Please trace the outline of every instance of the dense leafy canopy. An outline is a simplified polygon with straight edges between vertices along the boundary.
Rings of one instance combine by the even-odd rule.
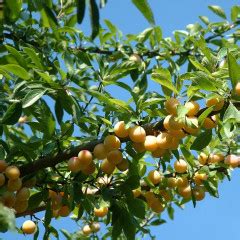
[[[240,53],[239,42],[240,6],[232,6],[230,17],[218,6],[208,6],[219,18],[219,22],[210,22],[206,16],[200,16],[200,22],[188,25],[185,31],[175,31],[172,37],[163,38],[161,28],[155,25],[154,16],[147,1],[131,1],[143,15],[150,24],[149,28],[138,34],[123,35],[119,29],[106,19],[101,26],[99,6],[97,0],[35,0],[7,0],[4,5],[3,25],[1,26],[0,65],[0,159],[4,160],[11,166],[17,166],[20,170],[20,178],[14,177],[16,173],[2,167],[4,161],[0,162],[0,231],[14,229],[15,217],[30,215],[39,224],[43,224],[45,228],[44,239],[52,235],[60,239],[59,230],[51,227],[51,219],[55,217],[60,219],[72,213],[72,220],[80,223],[83,228],[73,233],[61,230],[66,239],[82,239],[98,229],[98,222],[102,222],[107,226],[101,237],[106,240],[110,235],[114,239],[134,239],[136,234],[152,236],[149,227],[164,224],[165,220],[161,218],[161,212],[166,210],[172,220],[175,206],[181,207],[190,200],[196,206],[196,201],[203,200],[206,191],[214,197],[218,197],[218,184],[226,177],[230,179],[231,170],[240,165],[239,153],[240,97]],[[91,36],[86,36],[81,30],[81,24],[87,14],[88,7],[91,24]],[[100,149],[107,148],[107,160],[98,160],[99,153],[95,148],[97,144]],[[118,150],[118,138],[115,143],[105,137],[114,134],[114,130],[121,142],[121,151]],[[34,215],[40,211],[45,211],[45,218],[41,221]],[[115,124],[120,121],[124,121],[121,131],[117,133]],[[100,0],[100,7],[104,7],[108,1]],[[89,160],[88,168],[81,167]],[[94,207],[106,212],[97,213]],[[163,139],[169,139],[163,148]],[[148,135],[141,140],[143,131]],[[40,232],[35,231],[35,240]],[[194,106],[191,114],[188,108]],[[97,232],[88,236],[96,237]],[[20,195],[25,196],[25,200],[20,199]],[[135,126],[143,126],[142,130]]]

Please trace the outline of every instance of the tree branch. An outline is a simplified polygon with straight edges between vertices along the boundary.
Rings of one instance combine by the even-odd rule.
[[[35,161],[27,164],[20,167],[21,177],[26,176],[26,175],[35,173],[40,170],[49,167],[53,167],[58,164],[71,158],[78,155],[79,151],[84,150],[86,150],[93,151],[94,147],[98,144],[103,142],[103,139],[98,139],[100,140],[95,140],[81,145],[70,148],[61,152],[55,153],[55,155],[49,155],[42,157],[41,157]],[[163,119],[159,121],[154,123],[148,123],[144,125],[143,126],[145,130],[147,135],[152,135],[156,132],[158,131],[162,131],[166,130],[163,125],[163,120],[165,119]],[[208,116],[212,116],[219,113],[221,111],[212,111]],[[202,108],[197,115],[197,117],[201,115],[207,108]],[[125,142],[129,141],[129,138],[124,138],[126,139],[121,139],[121,142]],[[224,104],[227,108],[228,103]]]
[[[17,218],[29,215],[32,215],[39,212],[47,210],[46,209],[46,205],[44,205],[46,204],[42,205],[32,210],[27,210],[22,213],[18,213],[14,216]]]

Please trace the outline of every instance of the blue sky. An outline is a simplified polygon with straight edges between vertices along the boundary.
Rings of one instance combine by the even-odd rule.
[[[236,170],[233,175],[231,183],[226,180],[219,186],[220,199],[218,199],[207,196],[205,200],[198,203],[196,208],[194,209],[191,203],[187,204],[184,210],[175,209],[175,217],[174,221],[168,220],[167,214],[163,214],[167,220],[167,224],[152,228],[152,232],[156,237],[157,240],[190,240],[214,239],[223,240],[227,239],[236,240],[240,239],[239,227],[240,217],[240,180],[239,171]],[[212,1],[206,0],[153,0],[149,0],[151,6],[154,12],[157,24],[161,26],[164,37],[171,36],[172,32],[177,29],[185,29],[186,24],[194,23],[199,21],[198,16],[203,15],[208,16],[210,20],[222,21],[221,19],[213,15],[207,7],[209,5],[219,5],[224,8],[228,16],[230,15],[230,9],[232,5],[240,3],[236,0],[216,0]],[[108,19],[114,23],[124,34],[133,33],[138,33],[150,26],[139,12],[130,2],[130,0],[121,0],[119,1],[109,0],[107,5],[101,12],[101,20]],[[72,231],[74,224],[66,218],[54,224],[58,229],[63,227]],[[4,235],[0,234],[0,238],[9,240],[16,239],[32,239],[32,237],[24,237],[18,234],[9,233]],[[82,29],[89,34],[89,22],[85,20]],[[20,226],[25,219],[17,219],[18,226]]]

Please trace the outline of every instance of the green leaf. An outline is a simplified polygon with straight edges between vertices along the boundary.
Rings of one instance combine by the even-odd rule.
[[[6,2],[7,6],[10,11],[10,16],[9,16],[12,20],[16,20],[20,15],[21,10],[22,6],[22,0],[7,0]]]
[[[146,210],[145,203],[141,200],[136,198],[132,198],[127,201],[129,211],[135,216],[139,218],[144,219],[145,217]]]
[[[90,0],[90,18],[91,22],[92,32],[91,37],[93,41],[98,34],[99,32],[99,10],[95,0]]]
[[[132,0],[132,2],[138,9],[143,15],[147,20],[149,23],[154,25],[155,23],[155,21],[153,13],[149,4],[147,0]]]
[[[153,226],[158,226],[163,224],[167,222],[166,221],[162,219],[157,219],[155,220],[154,220],[149,224]]]
[[[22,113],[22,104],[19,102],[15,103],[13,103],[7,110],[7,111],[4,115],[1,121],[1,124],[12,125],[18,122],[18,120],[20,117]]]
[[[230,53],[228,53],[228,63],[229,75],[231,80],[232,88],[236,88],[235,87],[240,78],[240,66],[237,62],[236,58]]]
[[[209,25],[210,21],[209,21],[208,17],[204,16],[199,16],[200,19],[207,25]]]
[[[224,11],[220,6],[215,5],[211,5],[207,7],[213,12],[220,17],[224,19],[228,19],[226,17],[226,15]]]
[[[50,226],[49,227],[52,218],[52,214],[51,203],[49,200],[47,203],[44,219],[44,225],[46,230],[48,230]]]
[[[63,115],[64,113],[63,108],[61,104],[61,102],[58,98],[55,103],[55,112],[58,123],[61,125],[62,119],[63,119]]]
[[[191,151],[188,150],[185,146],[181,146],[180,148],[182,153],[184,157],[191,166],[194,166],[195,165],[194,161],[194,157],[191,152]]]
[[[178,92],[176,88],[173,84],[172,82],[171,75],[168,69],[159,68],[154,70],[151,76],[153,80],[161,85],[162,85],[169,89],[175,93],[179,93]]]
[[[99,102],[103,102],[109,107],[120,110],[121,112],[121,110],[125,112],[126,111],[131,111],[131,109],[129,105],[128,104],[121,100],[108,97],[103,94],[96,91],[89,90],[89,92],[92,96],[96,97],[99,101]]]
[[[194,74],[195,76],[193,77],[193,81],[200,87],[198,88],[204,90],[209,91],[216,91],[217,89],[217,88],[214,83],[215,83],[214,79],[209,77],[210,76],[203,72],[198,71],[200,72],[195,72]]]
[[[206,130],[202,132],[201,132],[194,141],[192,145],[191,144],[191,149],[194,150],[200,151],[201,150],[207,146],[209,146],[207,145],[211,142],[212,136],[212,130]]]
[[[26,62],[24,58],[20,53],[20,52],[16,50],[16,49],[9,45],[5,45],[5,46],[9,52],[13,55],[19,64],[20,65],[23,67],[26,67]]]
[[[42,202],[48,197],[48,191],[44,191],[42,192],[38,192],[30,196],[28,203],[28,209],[31,210],[32,210],[38,207],[41,203]]]
[[[81,24],[84,18],[85,11],[86,5],[86,4],[85,0],[76,0],[77,8],[77,21],[80,25]]]
[[[25,69],[18,65],[14,64],[5,64],[7,65],[2,65],[0,66],[0,70],[6,71],[15,75],[25,80],[29,80],[30,79],[30,75],[29,74]]]
[[[206,180],[208,181],[203,181],[204,186],[209,193],[211,195],[217,198],[219,197],[217,185],[217,183],[216,183],[211,179]]]
[[[34,89],[30,91],[29,91],[22,101],[22,107],[25,108],[26,108],[32,105],[37,101],[45,94],[47,90],[45,89]]]
[[[67,240],[72,240],[71,234],[66,230],[64,229],[60,229],[61,233],[64,235]]]
[[[209,74],[211,73],[206,69],[208,68],[206,68],[200,63],[192,56],[189,56],[189,59],[190,61],[196,69],[200,70]]]
[[[137,37],[137,39],[140,43],[144,43],[150,36],[152,33],[154,29],[155,28],[148,28],[146,29],[140,33]]]
[[[134,219],[133,217],[126,209],[122,209],[123,220],[122,223],[123,229],[126,239],[130,240],[134,240],[135,238],[136,228],[134,223]]]
[[[224,114],[223,118],[223,122],[226,122],[230,120],[235,120],[236,122],[240,122],[240,111],[238,111],[238,110],[230,101],[230,103]]]
[[[32,61],[39,69],[43,70],[43,65],[42,67],[41,61],[39,57],[36,52],[32,49],[27,47],[24,47],[23,49],[25,53],[29,56]]]
[[[198,119],[199,124],[201,127],[204,121],[213,110],[214,106],[207,108],[206,110],[202,112],[200,116],[199,115]]]
[[[234,23],[239,17],[240,19],[240,6],[233,6],[231,9],[231,19]]]

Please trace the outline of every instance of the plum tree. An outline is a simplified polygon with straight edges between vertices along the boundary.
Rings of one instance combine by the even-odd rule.
[[[14,1],[5,1],[4,7],[0,4],[0,22],[3,10],[5,23],[0,26],[0,165],[0,232],[18,228],[14,219],[28,216],[35,221],[24,223],[19,233],[34,234],[34,239],[51,239],[52,235],[61,239],[63,235],[69,239],[147,239],[153,238],[150,226],[163,224],[167,215],[172,219],[175,207],[182,207],[189,202],[196,206],[208,195],[218,197],[218,187],[223,180],[231,177],[230,173],[240,167],[239,147],[240,105],[239,24],[240,6],[232,6],[230,17],[217,5],[208,8],[224,20],[211,23],[206,17],[200,17],[201,22],[188,25],[186,31],[175,31],[174,36],[165,38],[156,22],[148,1],[131,1],[149,22],[151,26],[140,33],[124,35],[110,20],[101,21],[97,1],[54,0],[42,1]],[[53,218],[57,221],[75,221],[71,231],[54,229]],[[87,7],[90,13],[91,36],[87,35],[81,25]],[[106,5],[108,1],[100,0],[100,6]],[[36,223],[40,228],[36,232]]]

